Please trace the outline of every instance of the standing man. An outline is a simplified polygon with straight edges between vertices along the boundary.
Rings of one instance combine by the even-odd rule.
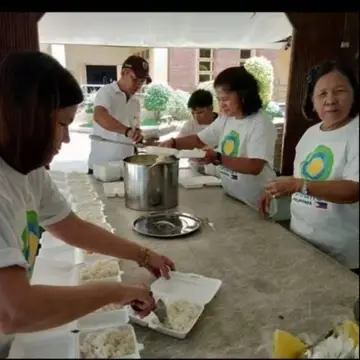
[[[98,90],[94,104],[94,115],[93,134],[99,136],[105,141],[91,139],[91,149],[88,162],[89,174],[93,174],[93,165],[111,161],[118,161],[134,154],[133,142],[137,143],[142,141],[143,137],[139,128],[140,110],[140,101],[133,96],[144,84],[148,84],[152,81],[149,75],[149,64],[144,58],[134,55],[127,58],[122,66],[121,75],[120,79],[104,86]],[[118,144],[109,141],[117,141],[130,144],[128,145]]]

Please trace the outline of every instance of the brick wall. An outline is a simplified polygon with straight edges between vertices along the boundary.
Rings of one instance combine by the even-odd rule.
[[[171,87],[175,89],[180,89],[186,91],[191,92],[195,89],[196,85],[197,53],[195,48],[169,48],[168,57],[168,82]]]
[[[213,65],[214,77],[215,77],[223,70],[229,67],[238,66],[240,61],[240,51],[235,49],[228,50],[222,49],[216,49],[214,50],[213,61]]]

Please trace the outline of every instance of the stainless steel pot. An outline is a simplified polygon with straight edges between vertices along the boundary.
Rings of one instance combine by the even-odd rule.
[[[170,156],[166,158],[166,162],[158,164],[149,169],[156,161],[157,156],[143,154],[139,154],[128,157],[123,160],[124,165],[125,202],[127,207],[134,210],[147,211],[158,211],[171,209],[178,205],[178,191],[179,161],[177,158]]]

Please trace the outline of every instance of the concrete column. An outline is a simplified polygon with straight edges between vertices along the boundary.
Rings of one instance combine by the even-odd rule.
[[[153,48],[150,52],[150,57],[149,61],[150,69],[150,75],[154,83],[168,83],[168,48]]]
[[[54,58],[58,60],[63,67],[66,67],[66,54],[65,45],[61,44],[51,44],[51,54]]]

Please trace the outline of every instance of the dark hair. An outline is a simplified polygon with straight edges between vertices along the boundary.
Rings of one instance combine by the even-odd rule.
[[[214,82],[214,87],[222,87],[226,91],[233,91],[237,93],[242,110],[244,116],[248,116],[257,112],[262,108],[262,101],[259,94],[259,86],[257,81],[254,76],[247,71],[244,66],[240,66],[236,67],[231,67],[224,70],[218,74]]]
[[[326,61],[312,68],[309,72],[307,76],[307,86],[302,108],[303,115],[309,120],[321,120],[314,109],[313,100],[313,92],[316,84],[321,77],[331,72],[336,71],[342,74],[349,82],[354,92],[354,101],[349,113],[349,117],[354,118],[359,112],[359,85],[357,80],[355,74],[351,68],[342,65],[334,61]]]
[[[42,52],[18,52],[9,54],[0,64],[0,155],[11,167],[24,174],[45,165],[53,148],[56,126],[53,116],[55,110],[79,104],[83,101],[83,94],[79,85],[71,73],[52,57]]]
[[[204,108],[213,106],[213,96],[211,92],[207,90],[202,89],[198,89],[192,93],[188,101],[188,108],[193,109],[193,110],[197,108]]]

